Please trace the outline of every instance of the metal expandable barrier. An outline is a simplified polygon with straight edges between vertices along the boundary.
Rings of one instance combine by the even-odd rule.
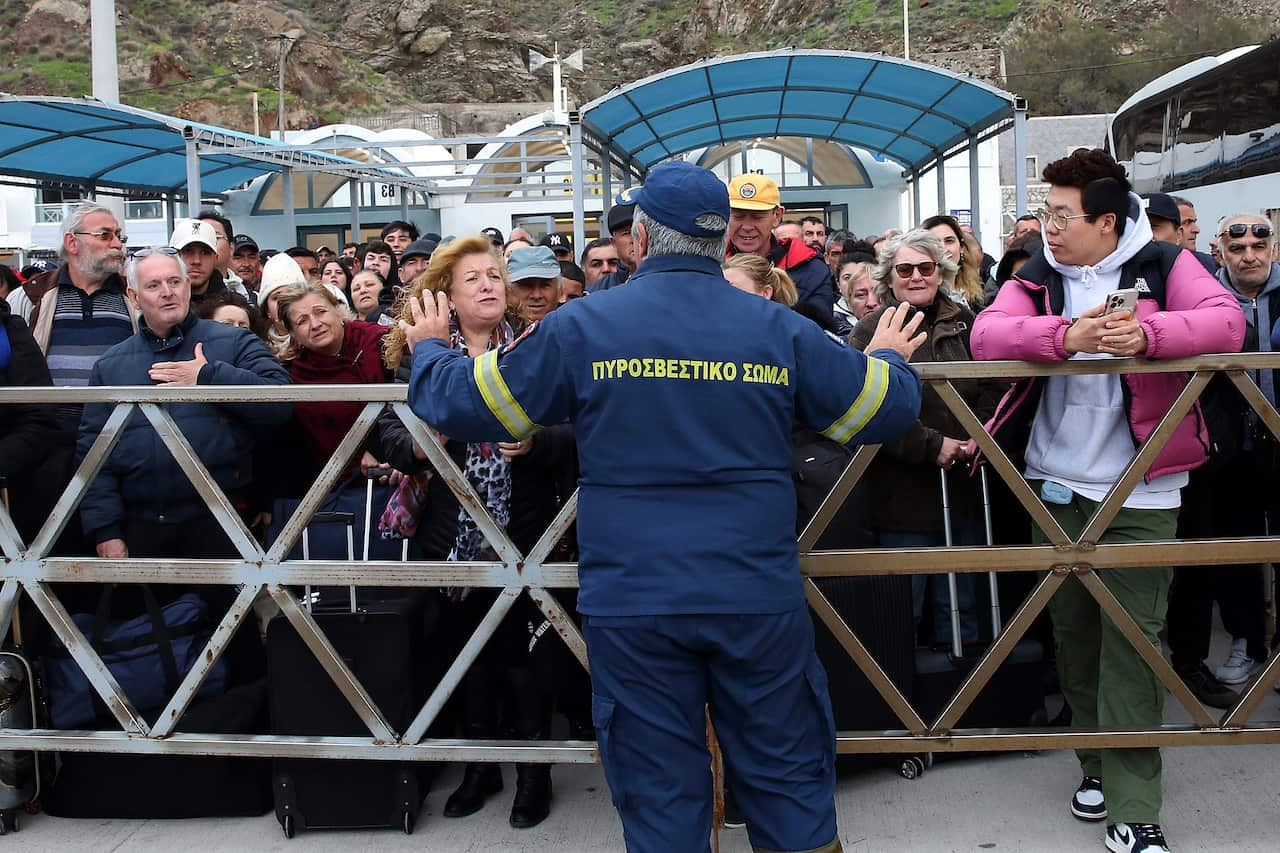
[[[530,552],[522,555],[492,517],[431,430],[407,408],[404,384],[356,386],[0,388],[0,403],[111,403],[116,408],[32,543],[23,543],[8,513],[0,507],[0,547],[4,558],[0,591],[0,641],[7,635],[20,595],[25,591],[120,724],[120,731],[0,730],[0,749],[363,759],[588,763],[599,759],[591,741],[516,741],[425,738],[428,729],[513,604],[527,593],[586,668],[583,638],[550,589],[577,587],[577,565],[546,561],[576,516],[577,495],[569,500]],[[1233,354],[1163,362],[1123,359],[1035,365],[1018,362],[977,362],[917,365],[923,382],[930,383],[977,442],[989,462],[1050,541],[1044,545],[815,551],[815,544],[874,457],[878,446],[861,447],[798,541],[806,595],[810,605],[901,721],[902,730],[838,733],[838,750],[844,753],[974,751],[1221,744],[1280,743],[1280,724],[1249,723],[1249,717],[1280,674],[1280,657],[1274,656],[1235,706],[1216,719],[1198,702],[1098,577],[1096,569],[1179,565],[1265,563],[1280,559],[1280,537],[1099,544],[1100,536],[1215,372],[1224,372],[1272,433],[1280,437],[1280,417],[1248,372],[1280,366],[1280,354]],[[1191,378],[1076,540],[1067,536],[956,391],[951,380],[1089,373],[1153,373],[1186,372]],[[954,726],[1069,575],[1077,577],[1191,717],[1189,725],[1163,725],[1150,730],[958,729]],[[814,577],[988,571],[1043,572],[1042,578],[938,716],[926,723],[812,581]],[[290,560],[285,557],[387,405],[401,419],[493,547],[495,561],[414,562]],[[289,588],[311,584],[422,587],[487,587],[501,590],[493,605],[406,730],[396,731]],[[260,547],[165,410],[167,403],[229,402],[360,401],[365,407],[270,549]],[[136,411],[152,425],[226,533],[238,555],[227,559],[114,559],[49,557],[49,551]],[[369,737],[327,737],[179,732],[179,720],[260,595],[274,600],[368,729]],[[187,674],[153,726],[137,711],[49,586],[57,582],[174,582],[238,586],[240,593],[218,624],[199,663]]]

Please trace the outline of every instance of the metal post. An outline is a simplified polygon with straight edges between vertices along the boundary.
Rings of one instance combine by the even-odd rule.
[[[940,153],[936,161],[935,170],[937,185],[937,214],[947,214],[946,197],[945,172],[945,154]]]
[[[286,241],[291,245],[297,244],[295,218],[295,208],[293,184],[293,175],[291,167],[283,166],[281,173],[283,200],[283,206],[284,225],[287,236]]]
[[[601,166],[602,194],[602,207],[600,220],[599,237],[610,237],[607,224],[608,216],[612,203],[611,151],[606,146],[606,150],[602,153]]]
[[[1015,184],[1015,216],[1024,216],[1028,208],[1026,163],[1027,155],[1027,105],[1025,99],[1015,96],[1014,109],[1014,162]]]
[[[972,136],[968,139],[969,169],[969,185],[971,224],[975,238],[981,245],[980,191],[978,145],[976,137]]]
[[[903,0],[902,4],[903,12],[903,30],[904,52],[904,59],[910,60],[910,39],[909,16],[909,0]]]
[[[188,137],[185,141],[186,156],[188,217],[194,217],[199,211],[201,201],[201,173],[196,139]]]
[[[285,137],[287,124],[286,119],[285,95],[286,58],[294,43],[293,40],[282,34],[276,37],[279,43],[278,72],[278,127],[281,144],[286,141]]]
[[[749,171],[748,146],[746,142],[742,141],[740,144],[740,164],[741,166],[740,173],[744,174]]]
[[[409,191],[407,187],[402,186],[400,189],[399,199],[400,213],[400,219],[403,221],[409,221],[409,199],[408,195]]]
[[[360,244],[360,231],[361,227],[360,218],[360,196],[361,186],[358,179],[353,178],[349,180],[350,214],[351,235],[348,242]]]
[[[814,186],[813,168],[814,164],[814,141],[812,137],[806,137],[806,161],[807,179],[806,184],[809,188]]]
[[[952,653],[955,658],[961,658],[963,654],[961,632],[961,622],[958,601],[958,584],[955,572],[948,572],[947,579],[950,601],[950,620],[952,631]],[[950,513],[949,491],[947,477],[947,469],[939,468],[944,529],[944,539],[946,547],[950,549],[953,545],[953,534]]]
[[[166,230],[166,234],[172,234],[174,229],[175,211],[176,202],[172,193],[167,193],[165,197],[164,206],[164,214]]]
[[[585,188],[584,149],[580,114],[576,111],[569,116],[571,164],[572,170],[573,236],[573,246],[579,249],[585,244]]]
[[[921,204],[920,173],[916,171],[911,172],[912,198],[911,222],[909,224],[912,226],[917,225],[923,220]]]

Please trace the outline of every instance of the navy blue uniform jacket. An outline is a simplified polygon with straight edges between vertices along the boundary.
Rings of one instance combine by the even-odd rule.
[[[626,285],[562,306],[510,345],[472,360],[434,340],[416,346],[408,398],[414,412],[448,436],[468,441],[509,440],[530,435],[539,425],[573,420],[581,465],[578,529],[580,552],[580,611],[593,616],[783,612],[804,604],[795,533],[796,499],[791,474],[793,425],[797,420],[841,443],[876,443],[892,439],[917,420],[920,404],[919,378],[896,352],[881,350],[869,357],[849,348],[788,308],[728,286],[715,260],[688,256],[659,256],[646,259]]]
[[[177,522],[205,515],[205,504],[142,413],[135,411],[130,417],[117,444],[98,475],[90,483],[80,509],[83,528],[97,543],[122,537],[126,506],[130,516]],[[245,330],[190,315],[162,341],[143,324],[138,333],[109,349],[94,365],[89,382],[90,386],[146,386],[155,384],[147,374],[154,363],[194,359],[195,344],[202,343],[207,362],[198,375],[198,385],[289,385],[290,376],[256,336]],[[292,407],[289,403],[178,403],[165,405],[187,441],[224,491],[241,489],[249,484],[255,428],[281,425],[290,419]],[[86,404],[80,426],[76,459],[82,461],[113,408],[110,404]]]

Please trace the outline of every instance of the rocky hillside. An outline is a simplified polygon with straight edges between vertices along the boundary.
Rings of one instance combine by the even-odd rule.
[[[277,65],[281,34],[294,40],[286,62],[287,116],[290,127],[305,127],[354,115],[411,110],[423,102],[549,101],[551,72],[528,73],[526,62],[530,47],[545,54],[585,49],[585,71],[566,71],[566,85],[578,103],[650,73],[709,56],[786,46],[902,52],[901,3],[894,0],[641,0],[283,0],[117,0],[121,98],[124,102],[242,129],[253,129],[251,94],[258,91],[263,127],[275,127]],[[1210,5],[1187,0],[981,0],[912,0],[912,57],[965,68],[1030,97],[1034,113],[1112,109],[1133,86],[1201,51],[1263,40],[1280,15],[1280,0],[1230,0]],[[88,94],[90,87],[88,0],[4,0],[0,5],[0,46],[11,59],[0,73],[0,92],[70,95]],[[1106,76],[1099,84],[1081,75],[1081,65]],[[1003,48],[1007,77],[997,79]]]

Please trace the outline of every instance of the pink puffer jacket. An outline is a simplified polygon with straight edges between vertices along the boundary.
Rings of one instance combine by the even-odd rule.
[[[1237,300],[1187,251],[1179,252],[1165,282],[1165,310],[1152,298],[1139,298],[1136,313],[1148,340],[1147,359],[1173,359],[1212,353],[1239,352],[1247,325]],[[1054,362],[1068,359],[1062,343],[1070,322],[1051,307],[1062,305],[1062,282],[1055,272],[1048,286],[1016,276],[1003,286],[994,302],[977,316],[971,336],[971,347],[974,359]],[[1136,447],[1150,435],[1190,379],[1185,373],[1124,374],[1126,408]],[[1024,450],[1043,384],[1041,377],[1019,380],[1001,401],[987,427],[1005,450]],[[1199,467],[1206,459],[1210,439],[1198,404],[1181,422],[1146,474],[1146,480]],[[1172,250],[1154,242],[1125,265],[1126,271],[1160,253]],[[1028,272],[1046,269],[1048,265],[1036,264]]]

